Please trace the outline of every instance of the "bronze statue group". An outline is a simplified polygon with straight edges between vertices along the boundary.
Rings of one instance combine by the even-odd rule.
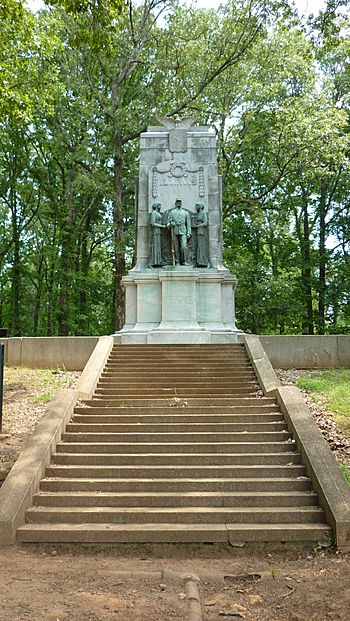
[[[196,267],[208,267],[209,260],[208,255],[208,244],[207,237],[208,217],[204,210],[204,206],[201,202],[195,205],[196,212],[192,217],[189,211],[183,208],[181,199],[176,199],[174,208],[168,211],[166,223],[164,221],[164,216],[161,212],[161,203],[153,203],[150,219],[151,230],[150,249],[150,259],[149,263],[150,267],[160,267],[168,264],[177,265],[192,265]],[[162,236],[162,230],[166,229],[167,233],[167,237]],[[193,243],[190,242],[194,236]]]

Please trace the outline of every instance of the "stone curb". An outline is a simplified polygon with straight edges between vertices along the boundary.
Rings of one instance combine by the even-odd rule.
[[[333,455],[308,409],[297,387],[281,385],[265,352],[258,337],[248,335],[245,340],[246,348],[258,377],[262,389],[265,396],[275,396],[299,450],[308,475],[312,481],[313,487],[319,497],[320,504],[324,511],[327,521],[333,529],[337,547],[341,551],[350,552],[350,488],[344,479]]]
[[[99,377],[101,369],[105,362],[113,345],[113,337],[101,337],[98,342],[83,372],[76,389],[60,390],[47,408],[46,412],[30,438],[0,489],[0,545],[15,544],[17,528],[25,523],[25,512],[32,504],[32,496],[37,491],[40,480],[45,476],[45,468],[49,463],[67,423],[71,418],[75,406],[79,398],[92,395]]]
[[[246,335],[245,342],[247,353],[252,363],[260,384],[264,392],[265,396],[275,397],[281,385],[276,375],[268,357],[262,345],[258,336],[254,335]]]
[[[89,399],[94,392],[101,374],[104,368],[115,341],[112,336],[104,336],[99,338],[99,339],[85,367],[77,385],[76,389],[79,399]]]

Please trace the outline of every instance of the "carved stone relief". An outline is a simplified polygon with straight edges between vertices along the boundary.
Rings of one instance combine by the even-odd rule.
[[[152,167],[150,171],[150,205],[155,201],[162,202],[162,208],[166,210],[170,209],[174,204],[174,197],[181,199],[185,208],[195,213],[195,204],[200,201],[207,208],[208,183],[207,176],[207,167],[175,159],[167,161]]]

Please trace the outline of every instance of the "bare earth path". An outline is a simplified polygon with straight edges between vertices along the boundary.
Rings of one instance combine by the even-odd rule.
[[[20,546],[0,548],[0,621],[150,621],[187,620],[189,607],[182,583],[143,577],[126,578],[116,575],[118,571],[160,572],[164,569],[180,572],[193,572],[203,576],[200,588],[203,616],[203,621],[224,621],[228,619],[243,619],[250,621],[350,621],[350,555],[336,553],[333,549],[285,547],[281,546],[239,547],[206,545],[154,546],[123,546],[103,549],[44,546]],[[14,378],[7,386],[3,437],[0,441],[0,456],[5,462],[17,455],[45,410],[45,395],[62,386],[73,385],[79,374],[60,373],[53,387],[47,378],[49,388],[30,383],[28,379]],[[346,439],[338,437],[329,414],[312,411],[328,435],[328,439],[340,460],[349,463],[349,448]],[[277,372],[283,383],[295,382],[297,372]],[[217,582],[213,574],[232,574],[226,581]]]
[[[280,550],[205,546],[162,546],[147,546],[116,548],[112,550],[66,552],[57,548],[19,547],[0,550],[1,578],[0,621],[148,621],[187,620],[188,606],[182,584],[145,578],[126,579],[118,577],[116,571],[160,571],[165,568],[180,572],[189,571],[207,575],[200,587],[203,615],[203,621],[218,621],[228,619],[244,619],[251,621],[348,621],[350,617],[349,555],[343,555],[328,551],[292,550],[280,546]],[[209,575],[215,572],[237,575],[219,584]]]

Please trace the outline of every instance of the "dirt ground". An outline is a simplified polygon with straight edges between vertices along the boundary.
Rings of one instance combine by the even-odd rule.
[[[224,621],[228,619],[242,619],[248,621],[350,621],[350,554],[337,553],[333,548],[312,547],[307,548],[276,545],[235,547],[226,545],[184,545],[116,546],[108,548],[27,545],[0,548],[0,621],[184,621],[188,619],[189,605],[182,582],[145,576],[125,577],[118,576],[117,572],[160,572],[167,569],[177,572],[192,572],[201,576],[200,589],[203,621]],[[44,411],[46,406],[32,402],[37,392],[17,383],[16,387],[7,385],[4,425],[4,434],[0,439],[0,460],[15,459]],[[333,424],[331,413],[315,410],[311,404],[316,419],[340,461],[347,461],[350,453],[347,439],[341,437]],[[293,372],[278,372],[283,383],[294,383],[295,379]],[[71,384],[77,377],[67,376],[64,380]]]
[[[80,376],[80,372],[60,370],[51,371],[20,368],[5,368],[4,379],[3,423],[0,435],[0,469],[5,475],[10,469],[18,457],[29,437],[33,432],[39,421],[46,412],[48,401],[52,399],[56,392],[62,388],[73,388]]]
[[[0,549],[0,621],[147,621],[184,621],[188,618],[189,606],[182,582],[143,577],[126,578],[117,574],[121,571],[159,572],[167,568],[176,572],[194,572],[201,577],[200,590],[203,621],[218,621],[228,619],[242,619],[248,621],[350,621],[350,555],[338,554],[333,550],[317,550],[276,546],[238,548],[214,545],[184,546],[121,546],[108,549],[76,548],[70,551],[66,548],[31,546]]]
[[[314,397],[304,390],[300,390],[303,397],[321,432],[335,456],[337,460],[340,464],[344,464],[350,467],[350,437],[345,431],[340,429],[336,422],[335,417],[333,412],[328,410],[327,405],[327,400],[318,395],[316,404]],[[284,385],[297,385],[297,381],[299,377],[310,374],[310,370],[299,370],[291,369],[287,370],[275,369],[276,374],[280,381]]]

